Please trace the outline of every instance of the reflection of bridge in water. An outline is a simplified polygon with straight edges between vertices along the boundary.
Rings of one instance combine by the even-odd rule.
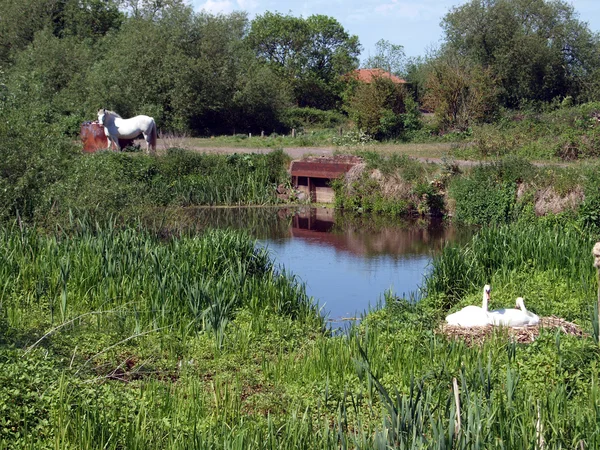
[[[331,208],[296,207],[220,208],[199,208],[169,209],[154,212],[152,222],[158,225],[166,238],[173,233],[201,233],[208,228],[224,228],[240,230],[255,238],[258,246],[267,248],[275,266],[285,268],[286,273],[292,274],[305,285],[307,294],[315,299],[329,318],[358,317],[361,312],[376,304],[386,290],[409,298],[418,291],[432,256],[447,242],[468,239],[471,232],[463,228],[458,229],[424,221],[418,222],[373,216],[351,217],[336,212]]]

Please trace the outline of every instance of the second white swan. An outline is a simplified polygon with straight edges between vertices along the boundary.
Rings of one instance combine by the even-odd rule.
[[[491,311],[488,314],[492,324],[497,325],[515,327],[531,326],[539,324],[539,316],[531,312],[527,311],[524,304],[524,300],[521,296],[516,299],[516,309],[514,308],[502,309]]]

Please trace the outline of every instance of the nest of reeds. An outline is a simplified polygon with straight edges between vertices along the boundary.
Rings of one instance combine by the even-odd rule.
[[[539,325],[514,328],[508,327],[501,327],[490,325],[482,327],[474,327],[466,328],[452,325],[442,324],[439,330],[439,332],[452,339],[462,340],[468,345],[481,345],[484,341],[495,333],[504,332],[514,341],[520,343],[531,343],[538,337],[542,329],[551,329],[558,330],[565,334],[582,337],[588,335],[575,324],[555,316],[541,317]]]

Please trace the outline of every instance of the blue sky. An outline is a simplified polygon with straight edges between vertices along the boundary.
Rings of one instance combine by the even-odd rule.
[[[336,18],[350,34],[357,35],[363,47],[361,61],[374,52],[376,42],[382,38],[394,44],[403,45],[407,56],[416,56],[425,55],[428,48],[437,46],[442,36],[442,31],[439,24],[442,18],[452,6],[464,4],[467,0],[420,0],[416,1],[400,0],[190,0],[196,11],[205,10],[212,13],[229,13],[235,10],[246,11],[251,18],[266,11],[278,12],[306,17],[315,14],[323,14]],[[571,3],[579,14],[580,20],[588,22],[591,31],[600,32],[600,0],[572,0]]]

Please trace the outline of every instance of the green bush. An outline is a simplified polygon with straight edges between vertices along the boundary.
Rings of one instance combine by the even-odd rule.
[[[275,186],[287,180],[286,165],[288,157],[281,151],[275,151],[268,154],[240,154],[226,155],[206,154],[171,148],[166,155],[156,158],[138,154],[99,152],[92,155],[82,155],[74,160],[68,174],[50,190],[54,204],[55,214],[60,215],[69,208],[92,214],[96,217],[115,215],[135,215],[152,206],[162,206],[262,204],[276,203]]]
[[[600,153],[600,126],[596,118],[600,111],[600,103],[591,103],[542,111],[538,109],[503,110],[496,123],[473,126],[473,141],[459,148],[454,156],[459,156],[474,149],[476,153],[475,157],[502,157],[506,155],[514,155],[528,158],[572,160],[597,157]]]
[[[384,77],[375,77],[371,83],[359,83],[350,97],[346,108],[350,117],[356,124],[357,128],[379,140],[399,137],[405,129],[406,99],[409,95],[404,87]],[[410,114],[414,114],[414,101],[410,104],[413,109]],[[412,126],[412,120],[407,118],[408,123]]]
[[[452,178],[449,187],[449,195],[455,202],[455,220],[462,223],[487,225],[508,223],[516,218],[515,211],[517,202],[516,193],[517,183],[530,179],[534,171],[533,165],[519,158],[506,158],[494,163],[477,166],[468,175]]]
[[[2,161],[0,172],[0,220],[19,216],[29,221],[39,214],[43,214],[52,206],[53,200],[49,193],[54,185],[62,181],[69,172],[76,155],[76,145],[53,132],[52,127],[43,122],[38,115],[44,113],[39,110],[8,108],[4,110],[0,109],[0,157]]]
[[[347,120],[346,116],[334,110],[323,110],[307,107],[296,107],[285,110],[283,114],[283,122],[290,128],[305,128],[310,127],[325,128],[329,128],[341,125]]]
[[[423,216],[441,216],[445,210],[444,200],[437,187],[427,180],[428,173],[425,165],[414,159],[399,154],[385,155],[372,151],[360,151],[356,153],[366,161],[366,168],[358,179],[348,184],[344,179],[337,180],[332,184],[335,194],[336,208],[361,213],[367,213],[371,212],[399,217],[417,214]],[[383,179],[376,179],[370,175],[376,170]],[[394,184],[398,186],[391,191],[385,192],[386,188]]]

